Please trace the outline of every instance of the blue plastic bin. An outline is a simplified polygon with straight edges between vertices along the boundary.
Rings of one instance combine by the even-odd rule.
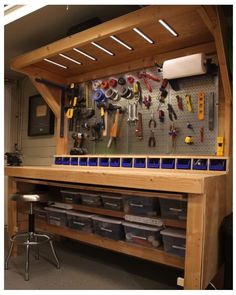
[[[109,165],[109,158],[100,158],[99,161],[99,166],[108,167]]]
[[[226,171],[226,160],[224,159],[210,159],[209,168],[209,170],[218,171]]]
[[[86,157],[81,157],[79,160],[79,165],[82,166],[87,166],[88,164],[87,165],[88,158]]]
[[[97,166],[98,164],[98,158],[94,157],[90,157],[92,158],[89,158],[88,163],[89,166]]]
[[[133,159],[131,158],[123,158],[122,161],[122,167],[132,167],[133,163]]]
[[[77,166],[78,164],[78,158],[73,158],[72,156],[70,163],[72,165],[73,165]]]
[[[110,167],[120,167],[120,158],[110,158]]]
[[[152,159],[148,159],[148,162],[147,167],[150,168],[160,168],[160,159],[158,158],[150,158]]]
[[[70,165],[70,157],[63,157],[62,162],[63,165]]]
[[[62,157],[55,157],[55,164],[58,165],[62,165]]]
[[[194,159],[193,162],[193,170],[207,170],[208,160],[206,159]]]
[[[137,168],[146,168],[146,159],[144,158],[135,158],[134,161],[134,167]]]
[[[191,169],[191,159],[177,159],[177,163],[176,168],[179,169]]]
[[[163,158],[162,161],[161,168],[164,169],[174,169],[175,167],[175,159],[167,158]]]

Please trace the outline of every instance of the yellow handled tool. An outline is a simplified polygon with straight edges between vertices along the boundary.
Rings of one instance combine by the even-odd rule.
[[[217,137],[217,156],[223,156],[224,154],[224,138],[222,137]]]
[[[118,130],[119,114],[119,109],[117,109],[115,115],[113,124],[110,131],[110,137],[107,147],[110,148],[112,144],[113,140],[113,139],[117,137]]]
[[[187,108],[188,112],[193,112],[193,109],[191,100],[191,96],[189,95],[184,96],[186,97]]]

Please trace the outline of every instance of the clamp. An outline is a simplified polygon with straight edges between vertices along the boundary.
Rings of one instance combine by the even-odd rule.
[[[173,116],[175,120],[177,120],[177,116],[174,110],[172,105],[168,103],[167,106],[168,106],[167,109],[169,113],[169,118],[172,122],[173,120]]]
[[[150,95],[146,96],[144,96],[143,104],[144,104],[147,109],[149,109],[151,104],[151,102],[152,100]]]
[[[149,124],[148,125],[150,129],[152,126],[153,123],[153,127],[156,128],[157,124],[155,118],[154,120],[154,115],[152,111],[151,115],[151,119],[149,120]]]
[[[154,136],[154,131],[152,130],[150,130],[150,136],[148,142],[148,146],[151,147],[155,147],[156,145],[156,140]]]

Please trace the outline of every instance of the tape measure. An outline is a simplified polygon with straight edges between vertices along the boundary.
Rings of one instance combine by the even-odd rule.
[[[191,96],[189,95],[184,96],[186,97],[187,108],[188,112],[193,112],[193,109],[191,100]]]
[[[204,120],[204,104],[205,94],[204,92],[200,92],[198,95],[198,120],[200,121]]]

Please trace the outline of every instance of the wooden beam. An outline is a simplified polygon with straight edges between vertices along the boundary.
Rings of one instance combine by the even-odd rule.
[[[207,11],[206,8],[207,7],[201,6],[196,9],[196,10],[209,30],[214,37],[214,28],[215,24],[214,24],[209,16]]]
[[[101,78],[108,76],[122,73],[150,67],[154,66],[156,62],[161,65],[166,59],[176,58],[184,55],[197,53],[202,52],[206,54],[215,54],[216,50],[214,42],[210,42],[194,46],[184,48],[173,51],[150,55],[147,57],[143,57],[136,60],[104,68],[74,76],[67,79],[67,84],[74,82],[83,82],[96,79]]]
[[[66,84],[66,80],[60,76],[56,74],[45,70],[40,68],[33,65],[31,65],[24,68],[19,71],[20,72],[29,76],[31,76],[37,78],[43,78],[55,83],[62,84]]]
[[[37,83],[34,76],[30,76],[31,81],[35,87],[42,96],[50,108],[53,112],[56,118],[59,118],[60,116],[60,106],[58,102],[58,97],[55,97],[55,91],[57,91],[59,95],[59,90],[54,90],[47,88],[49,87],[45,85],[40,83]]]
[[[11,63],[12,69],[17,70],[21,69],[29,65],[33,64],[42,60],[67,51],[75,47],[81,46],[89,43],[92,41],[98,41],[111,35],[120,33],[131,30],[135,27],[146,25],[153,23],[157,23],[159,18],[164,18],[168,16],[170,18],[179,14],[187,14],[191,11],[195,10],[197,6],[191,5],[178,5],[172,6],[164,5],[151,5],[122,16],[106,22],[68,37],[55,42],[15,58]]]
[[[202,265],[203,247],[204,225],[206,195],[204,194],[199,195],[195,194],[191,194],[188,198],[187,220],[186,243],[185,267],[184,282],[184,289],[191,290],[195,289],[199,290],[202,286]]]

